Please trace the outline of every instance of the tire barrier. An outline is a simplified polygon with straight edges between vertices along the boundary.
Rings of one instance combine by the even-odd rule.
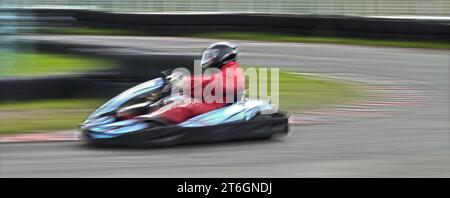
[[[63,98],[109,98],[141,82],[137,80],[131,81],[118,80],[114,77],[87,77],[90,75],[84,75],[78,74],[76,75],[62,75],[54,76],[36,77],[4,78],[0,78],[0,102],[33,100],[40,99]]]
[[[11,101],[40,99],[59,98],[109,98],[137,84],[154,78],[160,75],[160,72],[170,68],[185,67],[192,70],[193,68],[194,59],[198,59],[200,55],[149,54],[132,54],[118,50],[114,50],[114,52],[107,52],[107,48],[103,47],[88,45],[71,45],[63,43],[41,42],[36,42],[30,43],[22,42],[17,45],[28,49],[31,47],[36,51],[60,53],[107,59],[118,63],[118,68],[113,69],[82,74],[61,75],[37,77],[0,77],[0,102]]]
[[[202,33],[210,31],[245,31],[300,34],[308,36],[334,36],[355,37],[378,38],[411,39],[444,40],[450,40],[450,24],[444,20],[396,19],[376,18],[349,16],[332,16],[298,15],[228,14],[145,14],[124,14],[85,11],[81,12],[77,12],[74,17],[91,27],[96,27],[125,28],[143,31],[155,34],[168,35],[176,35],[182,33]]]
[[[155,77],[159,75],[161,71],[171,68],[183,67],[192,71],[194,67],[194,60],[200,60],[202,54],[174,54],[158,52],[157,53],[147,52],[130,52],[120,47],[114,48],[109,47],[92,45],[72,44],[57,42],[47,42],[41,41],[39,42],[34,42],[32,45],[35,50],[39,51],[70,54],[88,57],[105,59],[106,60],[112,60],[118,63],[119,68],[117,68],[118,75],[123,78],[129,78],[143,80]],[[31,44],[22,43],[23,47]]]

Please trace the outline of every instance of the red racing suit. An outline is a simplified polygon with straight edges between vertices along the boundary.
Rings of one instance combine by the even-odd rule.
[[[245,79],[242,70],[234,60],[222,66],[219,72],[206,76],[207,75],[199,76],[191,76],[185,79],[187,84],[190,82],[191,92],[190,96],[193,100],[193,102],[187,103],[178,103],[161,108],[157,113],[159,118],[171,123],[180,123],[198,115],[223,107],[228,103],[231,103],[235,101],[227,101],[227,94],[233,94],[233,96],[236,100],[237,95],[245,90]],[[217,79],[221,76],[222,78],[223,96],[218,96],[224,99],[220,102],[215,101],[211,102],[212,99],[208,100],[204,98],[203,89]],[[201,85],[202,94],[202,98],[198,98],[198,95],[195,95],[194,89],[198,89]],[[211,90],[212,96],[216,96],[215,94],[216,90]]]

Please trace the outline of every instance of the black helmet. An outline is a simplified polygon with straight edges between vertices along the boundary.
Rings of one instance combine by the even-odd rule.
[[[219,42],[211,45],[203,52],[201,62],[202,68],[207,69],[205,68],[214,67],[220,68],[221,67],[225,64],[231,61],[237,60],[237,53],[238,55],[237,45],[234,44],[229,42]]]

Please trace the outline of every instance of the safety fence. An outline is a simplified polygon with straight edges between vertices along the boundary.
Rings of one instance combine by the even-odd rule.
[[[296,14],[337,15],[351,15],[368,16],[372,15],[379,16],[407,15],[420,16],[450,16],[450,0],[79,0],[75,1],[63,0],[2,0],[0,3],[0,8],[54,8],[85,9],[102,11],[125,12],[229,12],[252,13],[273,13]]]

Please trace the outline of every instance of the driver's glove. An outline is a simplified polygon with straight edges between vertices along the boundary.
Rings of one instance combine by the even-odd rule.
[[[170,84],[171,84],[175,82],[183,79],[183,73],[179,72],[173,72],[173,73],[167,76],[166,79]]]
[[[180,89],[183,85],[183,77],[184,77],[183,73],[179,72],[175,72],[173,73],[166,78],[167,81],[170,86],[170,87],[174,88],[175,87],[180,87]]]

